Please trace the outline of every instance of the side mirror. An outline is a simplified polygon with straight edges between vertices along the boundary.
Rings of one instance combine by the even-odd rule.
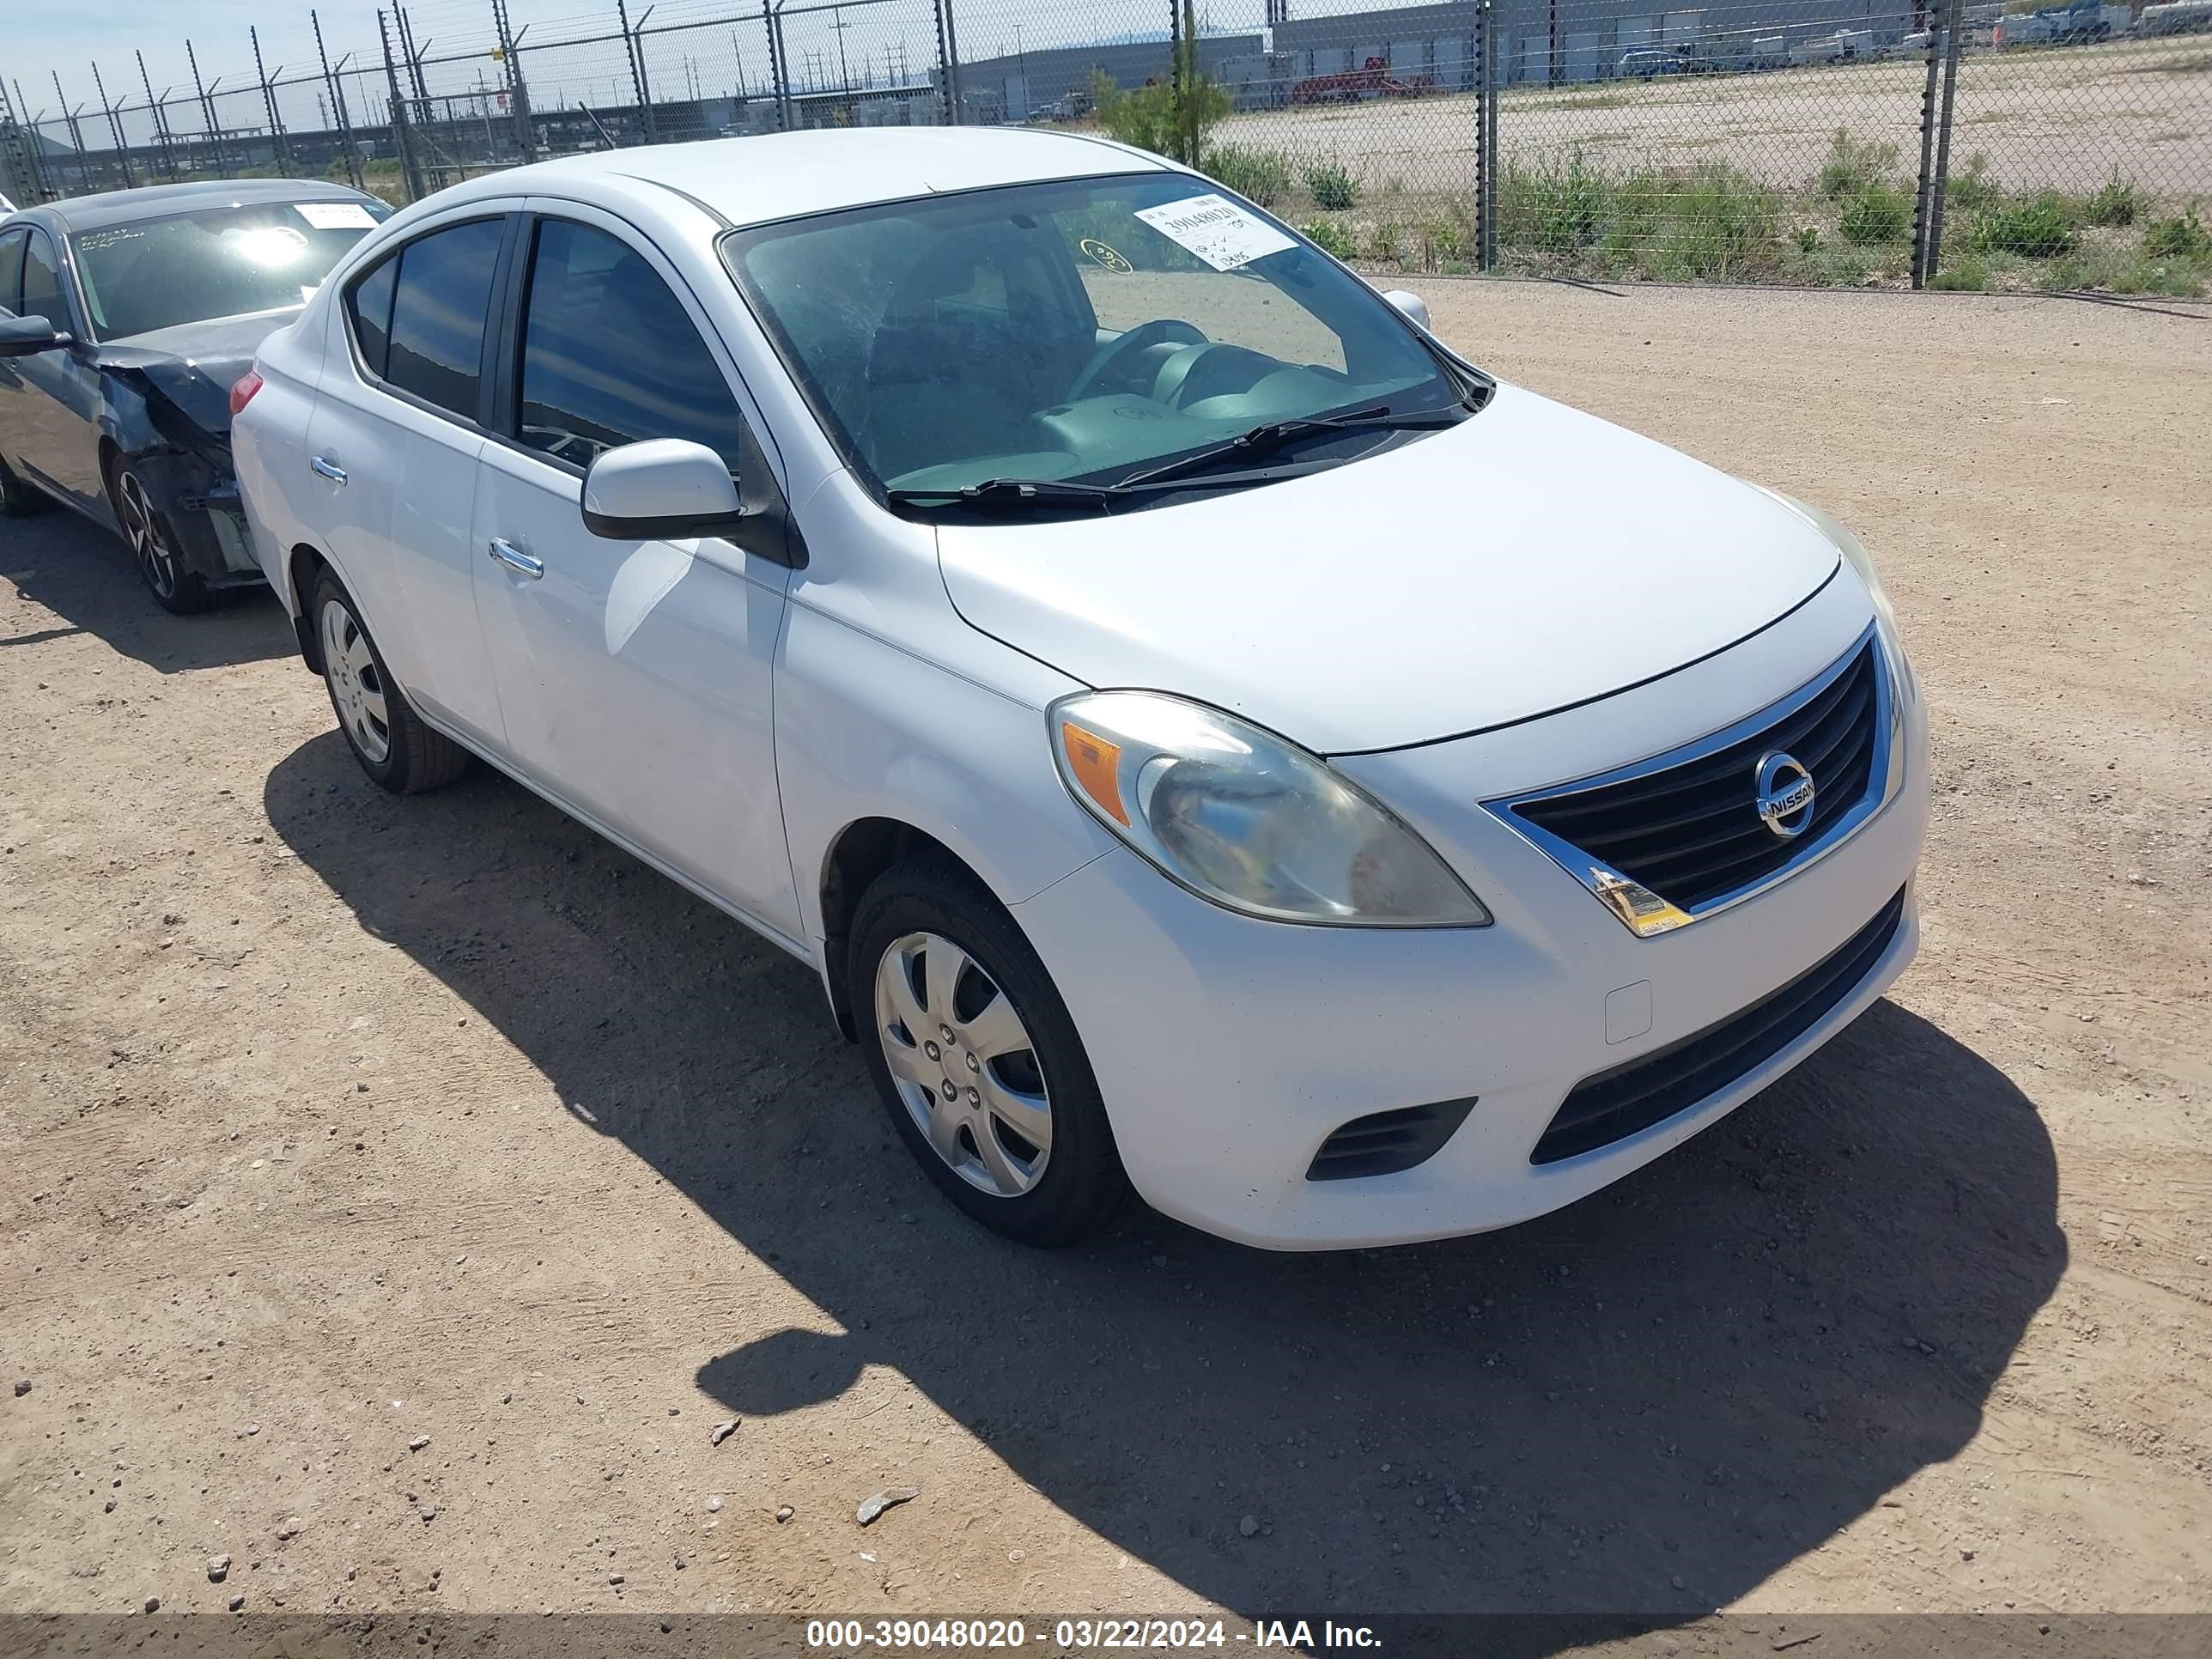
[[[20,357],[68,347],[73,343],[73,337],[65,331],[57,331],[45,318],[37,315],[21,318],[0,318],[0,357]]]
[[[612,539],[637,540],[723,533],[735,527],[744,514],[738,487],[723,459],[706,446],[689,441],[661,439],[635,442],[604,451],[587,470],[581,497],[582,520],[591,533]]]
[[[1408,290],[1397,289],[1385,292],[1382,296],[1386,301],[1425,331],[1431,329],[1430,313],[1425,301],[1419,295]]]

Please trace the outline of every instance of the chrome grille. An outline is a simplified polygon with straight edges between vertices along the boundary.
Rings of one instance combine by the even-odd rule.
[[[1825,673],[1775,707],[1710,738],[1613,773],[1490,805],[1611,905],[1640,934],[1680,926],[1783,876],[1840,841],[1883,802],[1890,779],[1893,720],[1882,649],[1871,629]],[[1782,816],[1790,833],[1779,833],[1759,812],[1761,764],[1775,755],[1792,757],[1814,781],[1810,810]]]

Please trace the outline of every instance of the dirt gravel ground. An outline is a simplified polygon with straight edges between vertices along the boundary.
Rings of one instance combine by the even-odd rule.
[[[2212,319],[2039,300],[1435,283],[1439,329],[1502,373],[1837,509],[1881,557],[1935,712],[1937,810],[1923,882],[1926,949],[1894,994],[1794,1076],[1659,1165],[1571,1210],[1510,1232],[1404,1251],[1290,1258],[1241,1250],[1140,1215],[1096,1246],[1041,1255],[983,1235],[938,1200],[896,1144],[808,972],[496,776],[400,801],[364,781],[265,598],[189,621],[155,611],[107,538],[60,517],[0,525],[0,1607],[18,1610],[459,1609],[1370,1613],[1389,1610],[2212,1609]],[[921,1494],[861,1531],[854,1505],[902,1485]]]
[[[1841,129],[1860,143],[1895,145],[1908,194],[1917,155],[1926,65],[1915,56],[1882,61],[1734,76],[1508,87],[1502,94],[1498,141],[1505,164],[1563,167],[1572,155],[1618,171],[1725,161],[1771,185],[1793,190],[1813,183]],[[2079,48],[1969,55],[1959,71],[1952,155],[1954,170],[1982,154],[1990,179],[2008,189],[2093,191],[2117,173],[2174,211],[2212,180],[2212,57],[2201,36],[2172,36]],[[1474,97],[1460,95],[1303,106],[1236,115],[1222,126],[1224,140],[1280,150],[1300,163],[1340,161],[1373,197],[1396,183],[1412,191],[1471,198],[1477,134]]]

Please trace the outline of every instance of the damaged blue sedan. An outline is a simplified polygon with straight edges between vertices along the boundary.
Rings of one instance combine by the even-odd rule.
[[[263,338],[295,316],[343,254],[392,210],[380,199],[323,181],[230,180],[155,186],[60,201],[0,217],[0,514],[21,515],[60,501],[120,534],[155,601],[179,614],[205,610],[223,589],[261,581],[246,535],[230,453],[231,392]]]

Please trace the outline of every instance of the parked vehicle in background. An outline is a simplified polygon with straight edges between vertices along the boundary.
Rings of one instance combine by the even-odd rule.
[[[1688,55],[1678,50],[1664,48],[1638,48],[1623,54],[1619,63],[1617,71],[1619,77],[1649,80],[1657,76],[1693,73],[1698,66]]]
[[[391,210],[375,198],[317,181],[238,180],[164,185],[67,199],[19,213],[0,226],[0,513],[22,514],[57,500],[118,532],[131,548],[140,574],[158,603],[179,613],[203,610],[222,588],[260,580],[240,506],[229,449],[230,390],[263,337],[300,310],[335,262]]]
[[[2098,0],[2077,0],[2077,3],[2001,15],[1993,25],[1991,43],[1999,49],[2043,45],[2087,45],[2130,30],[2135,24],[2134,12],[2127,4],[2100,4]]]
[[[2162,3],[2144,6],[2136,22],[2136,31],[2146,37],[2212,31],[2212,0],[2167,0]]]
[[[1432,76],[1419,75],[1401,78],[1394,75],[1385,57],[1370,55],[1359,69],[1314,76],[1299,80],[1291,86],[1288,98],[1293,106],[1339,101],[1350,102],[1381,98],[1412,98],[1429,95],[1438,90]]]
[[[1076,1237],[1135,1192],[1194,1226],[1279,1249],[1398,1243],[1505,1225],[1589,1194],[1707,1127],[1808,1054],[1875,999],[1910,958],[1929,777],[1918,690],[1865,550],[1826,515],[1482,374],[1433,338],[1413,295],[1382,295],[1284,225],[1191,172],[1109,142],[1030,129],[815,131],[574,158],[457,185],[407,210],[353,251],[239,386],[235,446],[257,551],[365,773],[391,791],[431,788],[482,757],[814,967],[901,1137],[945,1194],[982,1223],[1036,1243]]]

